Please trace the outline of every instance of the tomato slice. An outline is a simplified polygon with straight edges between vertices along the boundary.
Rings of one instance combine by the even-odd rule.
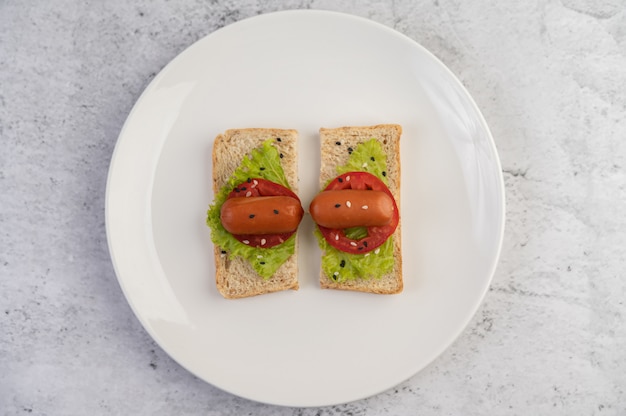
[[[237,186],[228,194],[227,199],[242,197],[279,196],[286,196],[294,198],[300,203],[300,200],[296,194],[289,189],[279,184],[260,178],[250,178]],[[297,230],[292,231],[294,232],[275,234],[250,235],[248,234],[232,234],[234,238],[242,243],[253,247],[266,248],[270,248],[283,243],[293,235]]]
[[[344,190],[348,189],[361,190],[374,190],[384,192],[390,196],[393,202],[394,207],[394,211],[391,222],[384,226],[375,226],[367,227],[367,236],[358,240],[354,240],[347,237],[344,230],[328,228],[318,225],[318,228],[328,243],[339,250],[353,254],[363,254],[374,250],[381,246],[394,232],[399,222],[399,211],[395,199],[387,186],[379,179],[375,176],[367,172],[361,172],[355,171],[340,175],[333,179],[324,190]]]

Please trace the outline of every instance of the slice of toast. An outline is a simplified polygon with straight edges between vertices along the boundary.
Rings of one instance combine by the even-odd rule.
[[[246,129],[231,129],[217,136],[214,141],[212,157],[213,167],[213,190],[216,194],[228,181],[235,169],[240,165],[243,158],[248,156],[253,149],[262,145],[264,141],[271,138],[275,140],[274,145],[282,155],[281,161],[284,172],[292,191],[297,193],[298,182],[297,171],[297,142],[298,134],[295,130],[254,128]],[[247,297],[290,289],[298,290],[297,238],[296,241],[296,251],[276,272],[271,278],[265,279],[258,275],[247,260],[240,257],[231,258],[227,255],[222,255],[220,248],[215,245],[216,283],[218,291],[226,298],[230,299]]]
[[[320,128],[321,152],[320,186],[322,190],[327,182],[337,176],[336,166],[345,165],[349,158],[349,148],[354,148],[359,144],[374,138],[379,140],[384,151],[387,155],[387,170],[388,186],[395,199],[399,210],[400,206],[401,165],[400,160],[400,139],[402,131],[401,126],[392,124],[361,127]],[[401,238],[401,219],[392,237],[395,262],[393,270],[380,278],[359,279],[342,282],[337,282],[331,279],[321,271],[320,276],[320,284],[322,288],[358,291],[382,294],[392,294],[401,292],[403,288]]]

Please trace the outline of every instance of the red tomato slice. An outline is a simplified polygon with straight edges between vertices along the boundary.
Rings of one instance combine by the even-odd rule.
[[[228,195],[227,199],[242,197],[277,196],[286,196],[294,198],[300,202],[300,200],[296,194],[287,188],[274,182],[259,178],[251,178],[246,181],[236,186]],[[238,234],[232,234],[234,238],[242,243],[253,247],[266,248],[270,248],[282,244],[296,232],[295,230],[289,233],[256,235]]]
[[[394,205],[394,213],[391,222],[384,226],[377,226],[367,227],[367,236],[359,240],[354,240],[347,237],[343,229],[332,229],[324,227],[318,225],[319,230],[330,245],[344,252],[355,254],[363,254],[374,250],[383,244],[394,232],[399,222],[399,211],[395,200],[389,188],[379,179],[375,176],[367,172],[349,172],[338,176],[332,180],[324,190],[343,190],[347,189],[364,190],[373,190],[385,192],[391,197]]]

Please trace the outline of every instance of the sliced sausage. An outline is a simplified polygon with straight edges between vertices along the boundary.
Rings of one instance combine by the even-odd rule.
[[[383,226],[389,224],[393,216],[394,208],[393,200],[384,192],[371,190],[338,190],[336,191],[324,191],[319,193],[310,204],[309,211],[314,221],[321,226],[334,229],[341,229],[360,226],[368,227],[373,226]]]
[[[303,216],[303,210],[298,200],[294,198],[285,196],[269,196],[265,197],[241,197],[231,198],[224,202],[221,208],[220,217],[222,224],[226,230],[233,234],[250,234],[254,235],[288,233],[296,230]]]

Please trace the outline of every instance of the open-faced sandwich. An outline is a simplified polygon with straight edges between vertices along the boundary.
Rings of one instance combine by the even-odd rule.
[[[215,196],[207,214],[207,224],[211,229],[211,238],[215,246],[216,286],[224,298],[241,298],[289,289],[298,289],[297,244],[296,231],[304,213],[297,194],[297,130],[259,129],[233,129],[217,136],[213,146],[213,189]]]
[[[400,138],[402,130],[400,125],[378,125],[366,127],[346,127],[330,129],[320,128],[321,153],[320,186],[322,190],[312,201],[309,208],[310,214],[317,225],[316,234],[322,253],[320,283],[322,288],[350,290],[383,294],[400,293],[403,288],[400,215]]]

